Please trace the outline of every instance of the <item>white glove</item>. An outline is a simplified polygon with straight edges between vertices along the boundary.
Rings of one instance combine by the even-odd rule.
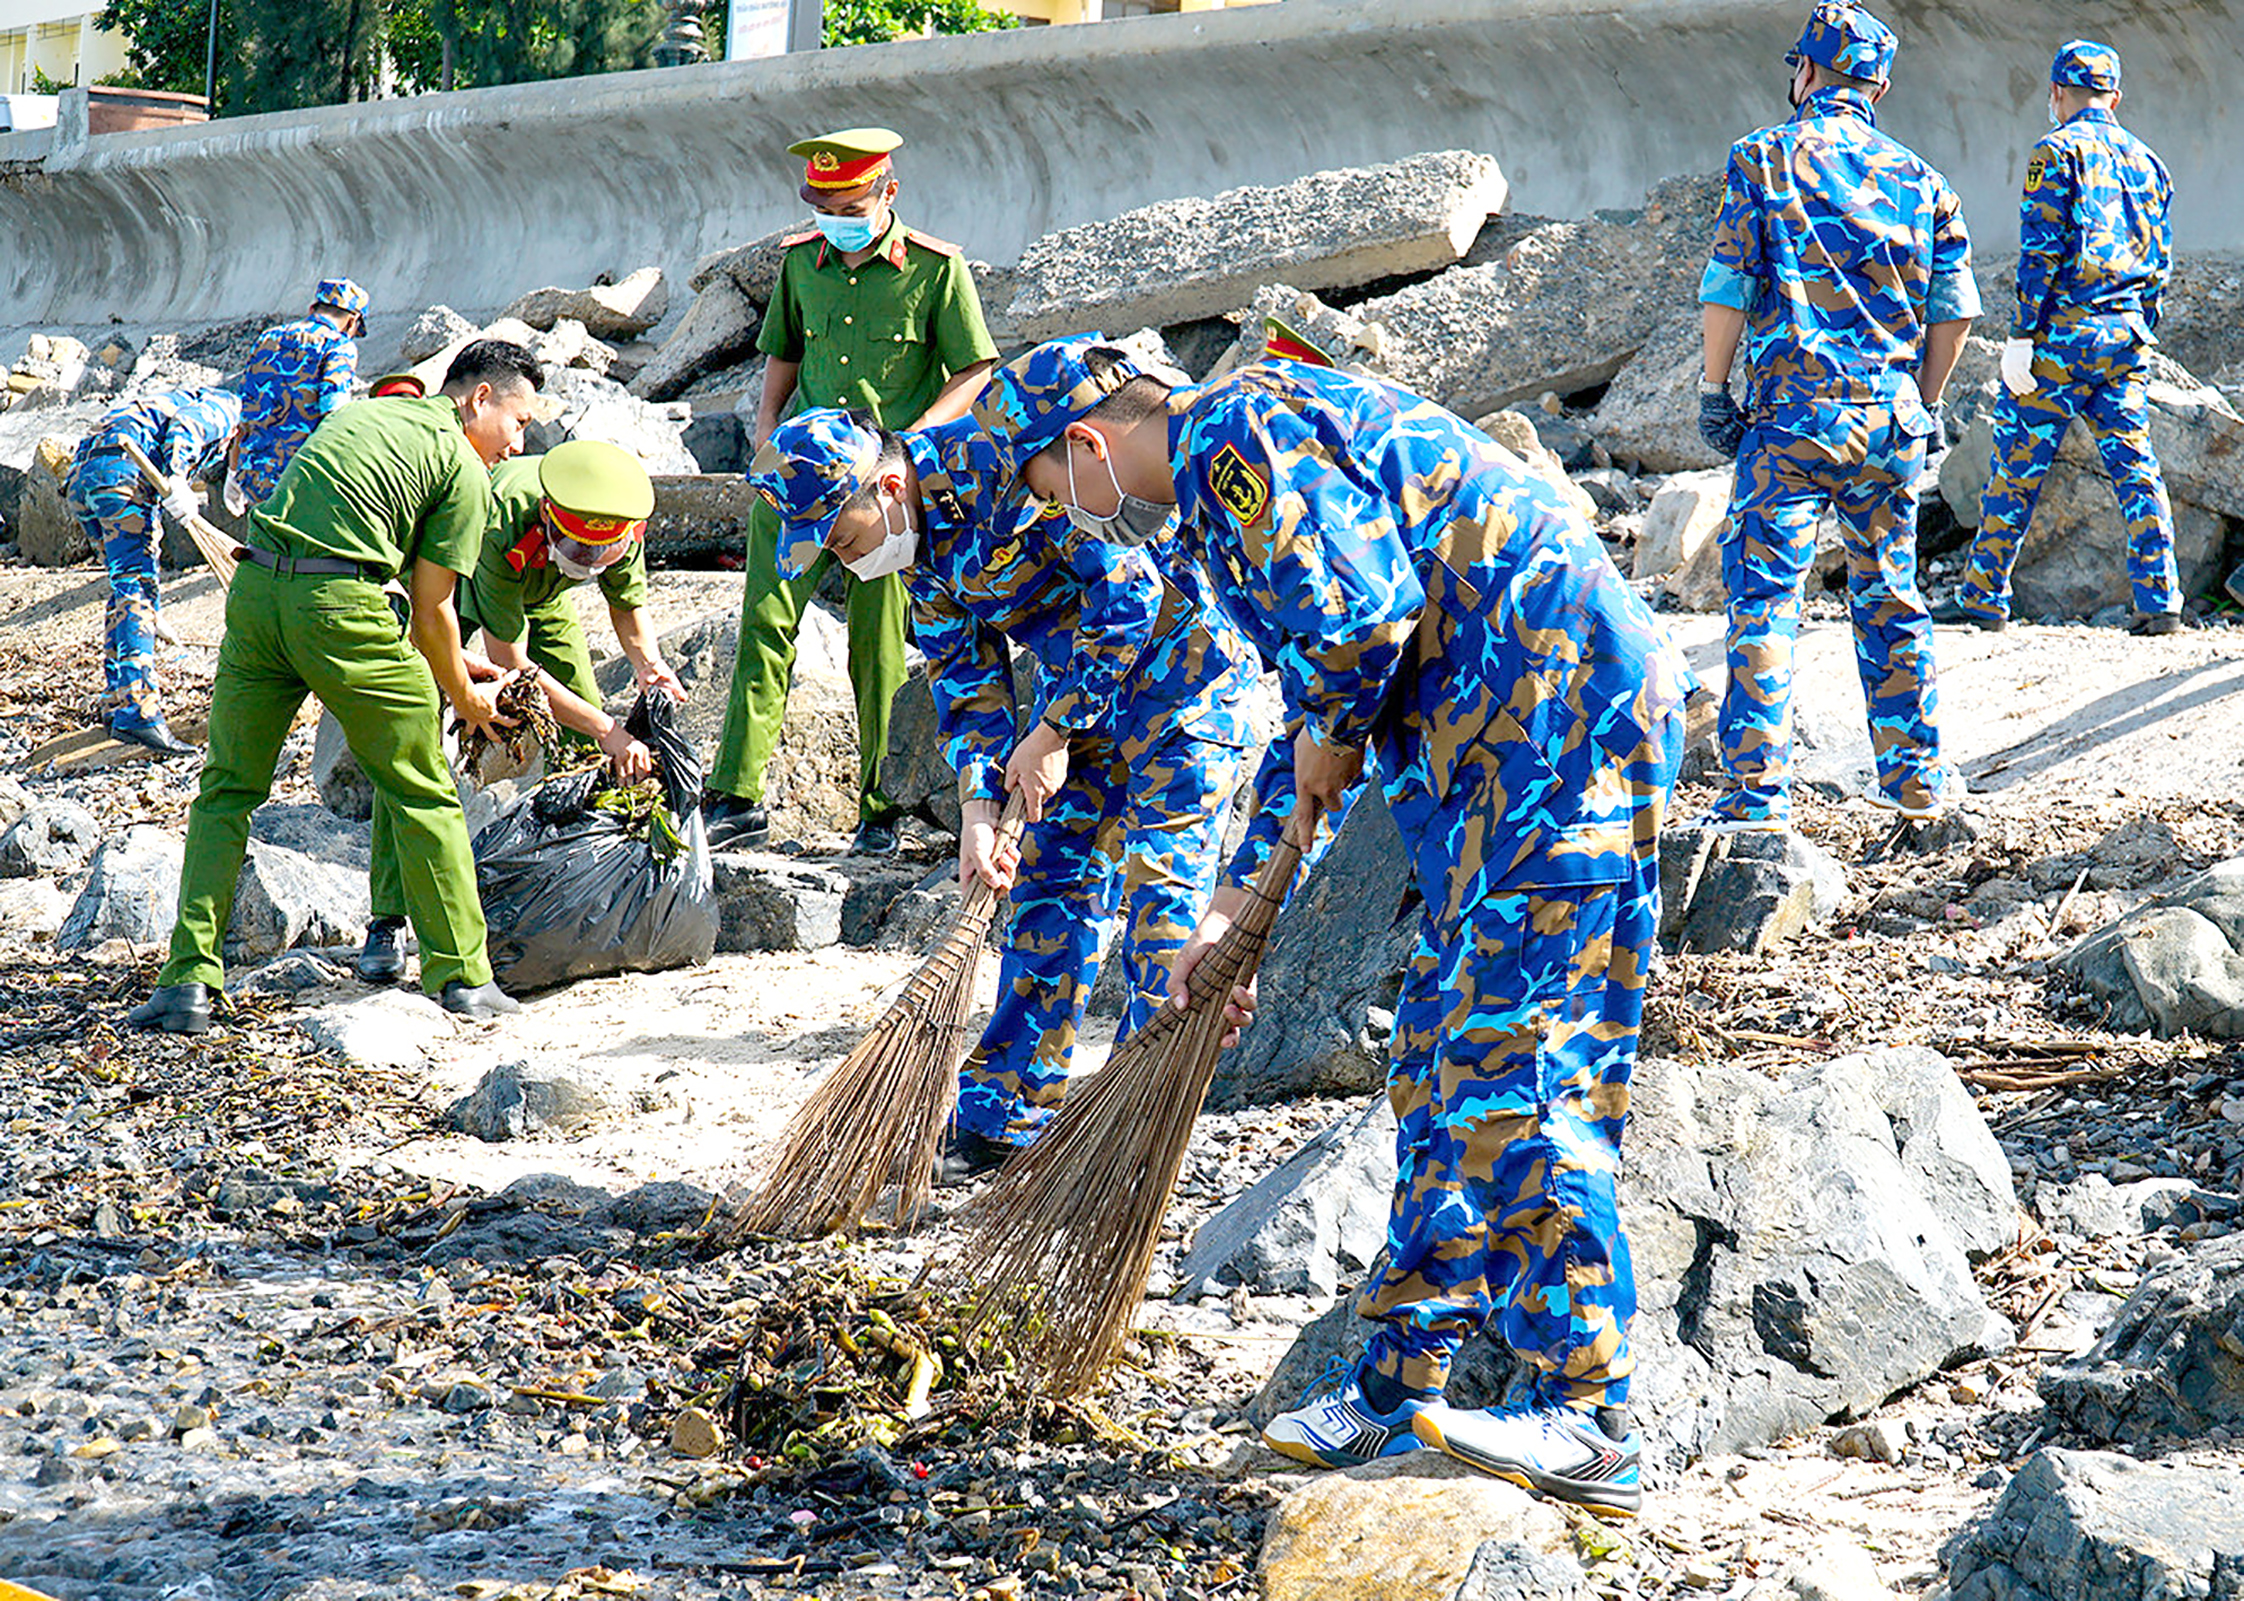
[[[241,486],[235,469],[229,465],[222,487],[221,500],[229,514],[237,518],[245,514],[248,504],[245,493]]]
[[[2031,369],[2035,351],[2034,341],[2026,338],[2014,338],[2007,341],[2003,347],[2001,358],[2001,378],[2008,389],[2015,397],[2028,395],[2036,391],[2037,385]]]
[[[164,511],[174,522],[184,526],[201,512],[202,498],[185,481],[180,481],[162,495],[161,502]]]

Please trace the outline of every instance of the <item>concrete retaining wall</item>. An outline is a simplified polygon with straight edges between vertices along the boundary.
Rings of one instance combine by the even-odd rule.
[[[907,134],[903,200],[908,216],[983,258],[1008,263],[1040,233],[1152,201],[1446,147],[1485,150],[1501,159],[1517,210],[1558,216],[1632,204],[1662,175],[1717,168],[1731,138],[1784,112],[1782,56],[1806,8],[1802,0],[1294,0],[1290,3],[396,100],[90,139],[77,129],[0,138],[0,331],[105,324],[183,326],[292,309],[318,276],[347,272],[371,287],[383,322],[437,300],[481,314],[542,283],[576,284],[652,262],[680,274],[702,253],[800,217],[785,143],[811,129],[886,121]],[[2085,31],[2115,42],[2128,64],[2127,120],[2162,150],[2176,173],[2184,249],[2244,249],[2244,166],[2228,87],[2244,80],[2244,0],[1886,0],[1904,47],[1883,123],[1949,171],[1987,248],[2012,247],[2022,150],[2041,130],[2046,64],[2056,41]]]

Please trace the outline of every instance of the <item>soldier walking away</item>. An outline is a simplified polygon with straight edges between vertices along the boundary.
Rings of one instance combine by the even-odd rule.
[[[790,145],[806,161],[800,195],[814,207],[816,228],[790,240],[757,343],[767,360],[752,444],[759,451],[781,419],[813,407],[851,408],[885,429],[910,429],[963,417],[996,358],[973,282],[956,247],[904,226],[893,206],[899,187],[891,157],[902,138],[888,129],[864,127]],[[799,576],[783,576],[777,565],[779,518],[759,500],[751,507],[738,652],[723,727],[710,772],[705,816],[712,846],[761,844],[768,836],[764,772],[780,738],[802,614],[830,564],[821,552]],[[894,697],[904,681],[905,589],[894,573],[870,579],[845,576],[849,672],[856,702],[859,748],[857,853],[886,856],[898,848],[898,810],[879,785]]]
[[[2108,470],[2127,532],[2134,635],[2163,635],[2183,627],[2171,506],[2148,432],[2149,358],[2171,265],[2170,177],[2155,151],[2116,121],[2122,67],[2116,50],[2078,38],[2061,46],[2052,64],[2047,113],[2053,127],[2030,152],[2022,200],[2016,317],[2002,356],[2003,393],[1995,411],[1991,475],[1982,500],[1982,520],[1958,594],[1932,612],[1935,620],[2001,631],[2010,617],[2011,576],[2051,464],[2074,417],[2086,424]]]
[[[349,279],[327,279],[316,286],[312,305],[306,317],[265,330],[250,353],[242,382],[242,424],[223,499],[236,516],[270,497],[287,463],[320,421],[348,400],[356,372],[357,338],[363,335],[370,300],[365,290]]]
[[[448,1010],[481,1021],[518,1009],[493,983],[464,814],[442,749],[438,689],[472,727],[499,727],[493,687],[472,680],[452,601],[457,578],[473,571],[493,509],[489,468],[518,452],[543,373],[527,349],[500,340],[470,343],[455,358],[439,396],[344,407],[296,453],[268,504],[253,511],[231,589],[213,694],[210,749],[189,818],[171,952],[152,997],[128,1014],[132,1026],[195,1034],[207,1031],[252,810],[269,796],[280,748],[307,692],[334,715],[375,792],[376,824],[394,838],[407,910],[420,945],[422,986]],[[402,577],[410,586],[410,620],[391,592]]]
[[[782,510],[781,571],[800,572],[825,553],[855,570],[901,570],[912,594],[915,635],[927,657],[944,754],[959,776],[961,888],[977,877],[1011,891],[1013,908],[992,1016],[960,1072],[958,1108],[935,1181],[951,1187],[991,1170],[1035,1138],[1063,1096],[1077,1031],[1099,968],[1101,936],[1119,914],[1128,995],[1118,1040],[1149,1023],[1166,997],[1170,965],[1214,891],[1223,830],[1251,731],[1246,702],[1261,669],[1254,649],[1215,607],[1207,578],[1168,535],[1169,508],[1139,526],[1052,517],[1002,495],[997,448],[971,417],[900,435],[821,409],[782,423],[754,464],[753,485]],[[1016,867],[992,854],[1001,804],[1010,790],[1024,793],[1030,818]],[[1010,657],[1017,644],[1037,662],[1030,731],[1020,735]]]
[[[1206,916],[1172,966],[1172,996],[1236,914],[1296,805],[1339,817],[1371,768],[1402,836],[1424,902],[1420,938],[1398,1002],[1388,1091],[1400,1124],[1386,1268],[1358,1304],[1380,1326],[1360,1362],[1340,1365],[1264,1432],[1271,1446],[1303,1461],[1338,1468],[1425,1445],[1547,1495],[1623,1515],[1640,1505],[1640,1438],[1627,1413],[1634,1286],[1613,1188],[1658,909],[1658,829],[1680,754],[1688,669],[1588,526],[1541,477],[1461,419],[1391,384],[1295,360],[1255,362],[1201,388],[1168,388],[1112,349],[1077,339],[1041,346],[1000,371],[976,409],[1002,451],[1012,489],[1124,524],[1175,507],[1185,549],[1203,563],[1222,606],[1278,673],[1287,721],[1257,771],[1255,815]],[[1528,1376],[1517,1406],[1465,1410],[1442,1400],[1452,1357],[1484,1325],[1517,1352]]]
[[[1719,537],[1727,601],[1727,677],[1718,725],[1727,790],[1699,827],[1777,831],[1790,827],[1791,681],[1803,586],[1815,552],[1815,527],[1826,505],[1836,513],[1846,550],[1849,603],[1877,773],[1872,802],[1910,818],[1931,818],[1963,797],[1963,775],[1940,759],[1932,628],[1916,578],[1918,484],[1931,442],[1941,434],[1940,398],[1979,306],[1961,205],[1945,179],[1920,157],[1878,129],[1874,107],[1889,86],[1896,36],[1866,10],[1825,0],[1815,6],[1788,63],[1793,117],[1733,145],[1716,239],[1700,287],[1705,337],[1699,427],[1712,447],[1737,459],[1731,515]],[[1742,339],[1753,369],[1744,409],[1727,387]]]
[[[493,513],[474,572],[456,591],[455,608],[462,640],[480,628],[487,657],[502,671],[537,670],[557,724],[597,746],[623,782],[634,782],[652,771],[652,753],[604,711],[572,590],[583,581],[597,580],[607,601],[612,626],[642,688],[657,687],[682,700],[682,685],[661,661],[642,611],[646,598],[644,531],[654,500],[651,480],[639,458],[612,443],[579,439],[564,442],[548,454],[508,459],[492,471]],[[371,843],[370,920],[355,970],[369,984],[389,984],[403,976],[406,905],[394,837],[378,816]]]
[[[161,539],[157,496],[123,448],[127,440],[170,478],[174,487],[160,502],[164,514],[183,525],[203,504],[190,483],[213,481],[220,473],[241,416],[241,402],[227,389],[197,388],[156,394],[112,408],[77,450],[66,488],[67,500],[89,542],[103,554],[110,590],[104,633],[104,718],[110,733],[170,757],[191,753],[195,748],[172,733],[163,714],[156,662],[160,593],[157,573]]]

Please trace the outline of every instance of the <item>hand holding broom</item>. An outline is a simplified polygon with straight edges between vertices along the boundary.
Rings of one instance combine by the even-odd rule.
[[[1317,808],[1300,804],[1233,923],[1188,971],[1184,1005],[1167,1007],[1119,1048],[1100,1072],[1064,1102],[1035,1143],[1010,1160],[968,1213],[969,1238],[945,1274],[953,1292],[975,1302],[977,1324],[1000,1326],[1025,1366],[1039,1370],[1052,1394],[1073,1394],[1089,1386],[1130,1327],[1144,1287],[1190,1135],[1233,1020],[1228,1014],[1234,988],[1251,980],[1315,827]]]
[[[223,587],[229,586],[236,566],[233,550],[234,542],[199,515],[177,517]],[[167,500],[185,485],[176,486],[130,439],[120,438],[117,442],[155,494]]]
[[[999,887],[978,876],[964,893],[959,911],[943,941],[862,1040],[824,1079],[789,1124],[763,1187],[743,1203],[722,1202],[707,1234],[713,1244],[731,1245],[756,1234],[800,1238],[855,1230],[887,1186],[898,1188],[893,1221],[907,1227],[923,1212],[932,1193],[934,1166],[955,1104],[958,1067],[969,1046],[965,1027],[975,1008],[976,984],[988,931],[999,907]],[[1000,818],[995,853],[1002,861],[1017,844],[1024,826],[1023,804],[1016,797]]]

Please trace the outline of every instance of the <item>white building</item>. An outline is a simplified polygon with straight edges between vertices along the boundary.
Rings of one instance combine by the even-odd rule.
[[[0,93],[29,93],[35,90],[34,70],[62,86],[84,86],[123,70],[126,65],[125,36],[99,30],[94,22],[102,7],[87,0],[0,0]]]

